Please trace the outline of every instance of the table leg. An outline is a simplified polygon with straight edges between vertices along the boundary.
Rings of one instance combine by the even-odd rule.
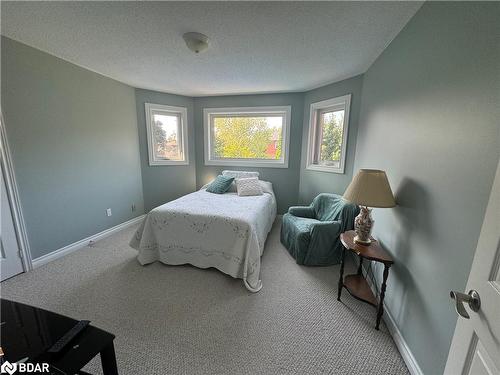
[[[389,266],[386,264],[384,264],[383,280],[381,288],[380,298],[377,315],[376,324],[376,330],[379,330],[380,321],[383,314],[383,303],[385,295],[386,287],[386,282],[388,277],[389,271]]]
[[[358,275],[362,275],[362,269],[363,259],[360,255],[359,257],[359,264],[357,272]]]
[[[118,375],[118,373],[115,352],[113,342],[112,342],[100,352],[102,366],[104,375]]]
[[[345,253],[346,251],[344,247],[342,249],[341,262],[340,271],[340,275],[338,283],[338,296],[337,300],[340,301],[343,284],[344,265],[345,261]]]

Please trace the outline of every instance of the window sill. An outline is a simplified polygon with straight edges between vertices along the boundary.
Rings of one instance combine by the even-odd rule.
[[[151,161],[149,162],[149,166],[185,166],[189,165],[189,161],[185,160],[186,161]]]
[[[263,161],[251,160],[247,161],[239,160],[206,160],[204,165],[213,166],[226,166],[247,167],[270,168],[288,168],[288,162]]]
[[[311,164],[306,167],[307,170],[332,173],[339,174],[344,174],[344,168],[337,168],[319,165]]]

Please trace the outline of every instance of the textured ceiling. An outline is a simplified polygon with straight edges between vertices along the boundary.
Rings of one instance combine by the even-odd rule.
[[[104,75],[137,87],[194,96],[225,94],[295,91],[306,90],[363,73],[410,19],[420,6],[422,2],[117,2],[1,2],[1,33],[9,37]],[[211,40],[210,48],[202,54],[196,55],[187,49],[181,36],[190,30],[207,34]]]

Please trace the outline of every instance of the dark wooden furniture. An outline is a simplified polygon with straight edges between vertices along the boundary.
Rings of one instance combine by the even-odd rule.
[[[340,301],[342,288],[346,288],[349,293],[355,298],[371,305],[377,308],[376,329],[379,330],[380,321],[383,314],[383,305],[386,289],[386,284],[390,267],[394,263],[392,258],[379,244],[375,239],[370,245],[363,245],[354,242],[355,231],[348,231],[341,234],[340,238],[343,245],[340,272],[340,276],[338,284],[338,301]],[[383,279],[380,291],[380,297],[379,302],[372,292],[368,283],[362,273],[363,259],[382,263],[384,266]],[[344,276],[344,270],[346,249],[355,253],[359,259],[359,266],[356,274],[348,275]]]
[[[24,359],[31,363],[49,363],[52,373],[75,374],[87,374],[81,370],[93,357],[100,354],[103,371],[104,375],[118,375],[113,342],[115,335],[90,325],[81,332],[59,353],[50,353],[46,351],[60,338],[78,322],[74,319],[38,308],[12,301],[1,299],[1,330],[0,345],[4,354],[2,359],[13,363]]]

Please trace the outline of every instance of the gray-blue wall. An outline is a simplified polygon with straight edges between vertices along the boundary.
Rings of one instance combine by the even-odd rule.
[[[425,374],[440,374],[443,369],[457,317],[447,294],[451,289],[464,290],[499,155],[499,49],[495,39],[498,35],[499,3],[430,2],[425,4],[364,75],[304,93],[193,98],[134,89],[8,39],[2,37],[2,105],[33,256],[37,257],[129,219],[143,212],[143,189],[146,210],[198,188],[227,167],[205,166],[203,156],[203,107],[292,105],[289,169],[258,168],[262,178],[274,183],[280,213],[299,201],[308,202],[318,193],[324,191],[342,193],[356,171],[364,167],[386,169],[399,205],[393,209],[374,209],[375,234],[396,260],[389,279],[386,306]],[[310,103],[348,93],[353,93],[346,170],[344,175],[304,170]],[[148,166],[144,102],[188,107],[190,166]],[[104,216],[107,207],[113,208],[113,217]],[[131,212],[131,203],[137,204],[137,212]]]
[[[145,210],[148,212],[155,207],[194,191],[196,187],[194,127],[193,115],[194,111],[193,99],[188,97],[139,89],[135,89],[136,99],[137,122],[140,145],[140,153]],[[148,156],[147,134],[145,114],[145,103],[150,103],[166,105],[187,107],[188,135],[189,165],[168,166],[160,165],[150,166]]]
[[[211,180],[224,169],[245,170],[256,170],[260,172],[260,179],[272,182],[276,195],[279,213],[285,212],[289,206],[297,204],[300,174],[300,161],[303,114],[303,93],[291,93],[289,94],[273,94],[229,96],[195,98],[194,102],[195,112],[194,118],[196,143],[196,184],[198,188]],[[267,106],[284,106],[291,105],[291,124],[289,158],[289,168],[251,168],[215,166],[206,166],[204,162],[203,108]]]
[[[109,79],[7,38],[1,37],[1,86],[2,94],[1,103],[31,249],[32,257],[36,258],[108,228],[124,222],[143,213],[143,198],[137,129],[134,89],[116,81]],[[112,208],[112,217],[106,216],[106,208]],[[136,204],[136,212],[131,211],[132,204]]]
[[[499,108],[500,76],[499,35],[500,4],[468,2],[427,2],[364,75],[360,123],[356,153],[355,168],[378,168],[386,170],[398,203],[395,209],[374,209],[374,234],[393,255],[396,261],[389,278],[386,305],[414,356],[425,374],[442,374],[457,319],[449,294],[450,290],[464,291],[473,258],[499,155]]]
[[[302,151],[300,175],[299,201],[303,204],[309,204],[315,196],[322,192],[327,192],[342,195],[351,181],[353,170],[361,100],[361,93],[364,76],[360,75],[355,77],[325,86],[306,92],[304,96],[304,113],[302,143]],[[345,168],[345,172],[341,174],[310,170],[306,170],[310,111],[310,105],[316,102],[345,95],[352,94],[351,103],[347,147]]]

